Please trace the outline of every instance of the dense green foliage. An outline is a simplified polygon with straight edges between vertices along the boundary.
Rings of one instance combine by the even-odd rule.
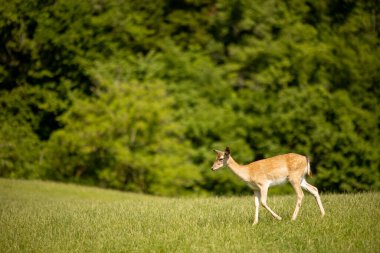
[[[265,209],[261,207],[259,223],[253,227],[253,202],[250,196],[188,198],[170,198],[153,196],[47,182],[0,179],[0,246],[2,252],[198,252],[328,252],[366,252],[371,253],[380,251],[380,227],[378,223],[380,216],[380,193],[372,192],[353,194],[322,194],[322,200],[326,209],[326,214],[322,219],[314,199],[310,194],[306,194],[299,216],[295,222],[290,220],[295,203],[295,195],[281,196],[273,196],[268,199],[271,207],[283,217],[282,221],[275,220]]]
[[[315,184],[323,191],[353,192],[380,188],[380,42],[380,8],[376,1],[335,0],[331,1],[193,0],[169,1],[91,0],[0,1],[0,177],[37,178],[77,182],[133,191],[164,195],[217,193],[221,194],[240,193],[247,189],[228,172],[213,173],[209,170],[214,158],[212,148],[221,149],[229,145],[236,160],[244,163],[282,153],[295,152],[311,156]]]

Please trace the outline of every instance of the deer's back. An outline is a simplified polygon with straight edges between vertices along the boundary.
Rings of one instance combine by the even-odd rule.
[[[301,176],[305,173],[307,165],[307,160],[305,156],[293,153],[284,154],[276,156],[265,159],[259,160],[251,163],[247,165],[253,177],[263,177],[267,179],[273,179],[284,178],[288,177],[292,175],[297,175]]]

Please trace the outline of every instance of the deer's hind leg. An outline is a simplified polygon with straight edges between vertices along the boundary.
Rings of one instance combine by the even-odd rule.
[[[322,204],[320,196],[318,192],[318,189],[312,185],[308,183],[307,183],[305,179],[302,179],[301,186],[304,189],[311,193],[315,198],[320,209],[320,210],[322,217],[325,215],[325,211]]]
[[[292,216],[292,220],[296,220],[297,217],[301,206],[302,205],[302,201],[304,196],[304,194],[301,187],[300,180],[296,180],[296,181],[291,180],[290,182],[292,186],[296,193],[297,197],[297,199],[295,209]]]

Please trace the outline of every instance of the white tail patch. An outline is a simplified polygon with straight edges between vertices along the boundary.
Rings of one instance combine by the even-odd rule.
[[[312,174],[310,166],[310,160],[307,156],[306,158],[307,164],[305,171],[305,175],[306,174],[309,176],[313,175]]]

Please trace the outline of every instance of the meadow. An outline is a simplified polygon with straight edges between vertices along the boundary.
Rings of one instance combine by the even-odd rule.
[[[297,220],[292,222],[290,218],[295,204],[295,195],[273,196],[269,193],[268,204],[283,217],[282,221],[275,220],[261,207],[259,224],[253,227],[253,198],[249,196],[223,197],[198,197],[176,198],[159,197],[51,182],[0,179],[0,252],[199,252],[380,252],[380,193],[374,192],[355,194],[321,194],[327,215],[321,219],[317,205],[312,196],[305,193],[305,199]]]

